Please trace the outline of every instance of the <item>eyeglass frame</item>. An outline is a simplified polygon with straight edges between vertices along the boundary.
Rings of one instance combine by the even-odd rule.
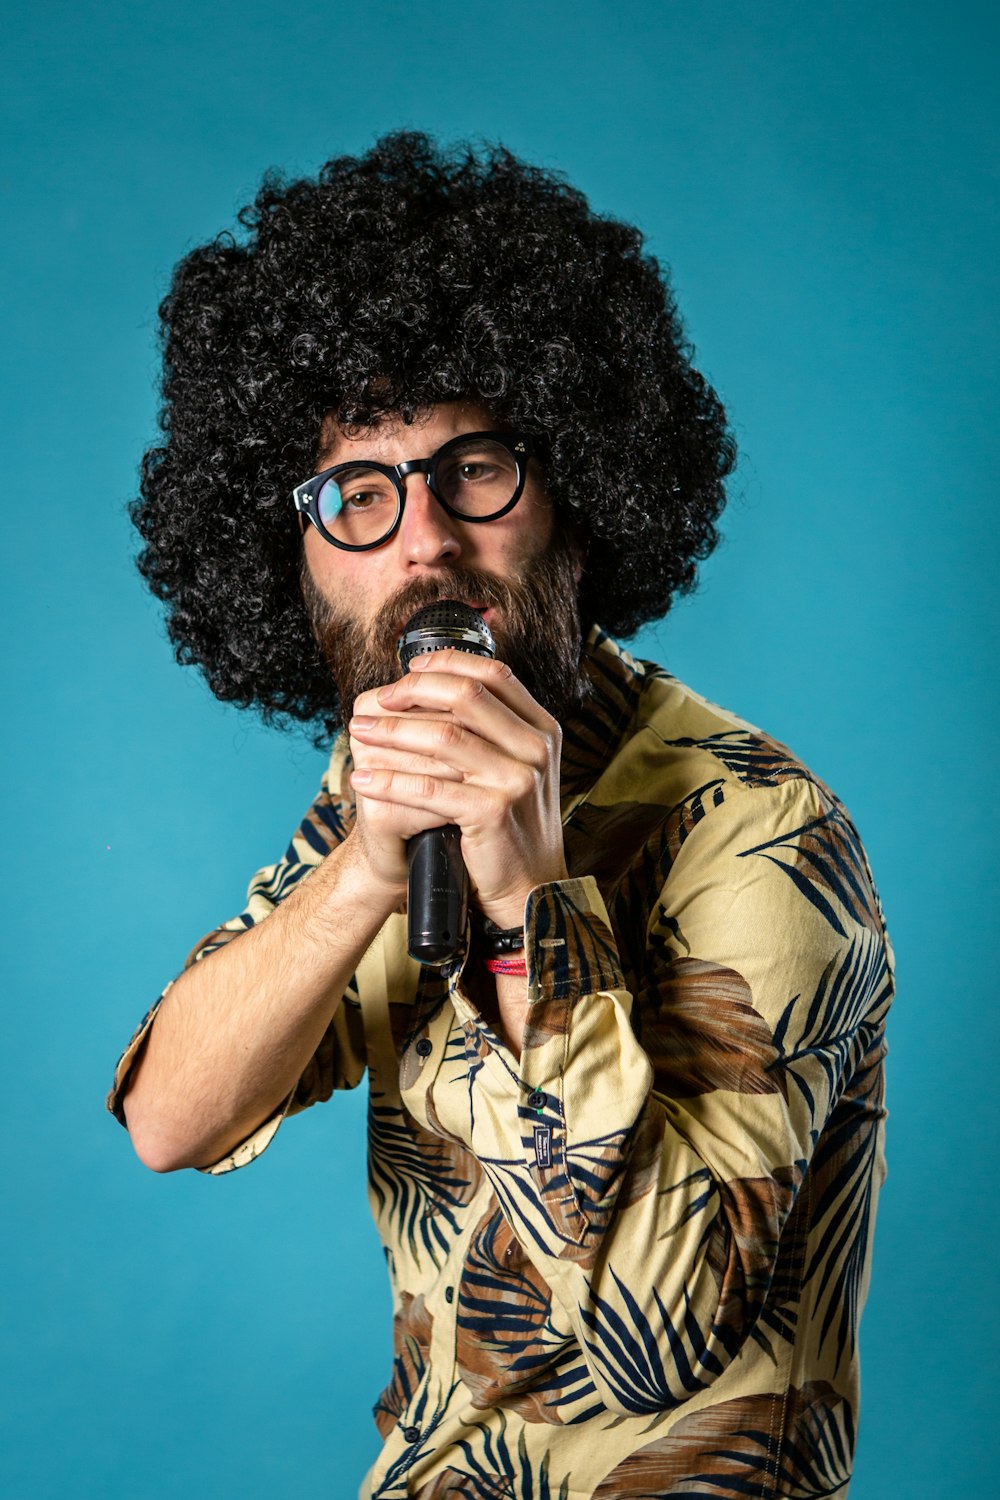
[[[388,543],[400,528],[406,501],[405,477],[412,473],[422,473],[434,498],[448,514],[461,521],[476,524],[491,522],[509,513],[521,499],[527,479],[528,459],[541,453],[541,445],[538,439],[519,430],[462,432],[443,444],[428,458],[410,460],[394,465],[363,459],[346,461],[319,472],[293,489],[292,495],[296,512],[310,521],[325,540],[339,549],[355,552],[373,550]],[[488,515],[472,516],[449,505],[436,487],[436,471],[442,457],[461,444],[487,439],[501,444],[510,454],[516,464],[517,480],[513,496],[504,506]],[[351,544],[334,537],[325,527],[319,515],[318,496],[324,485],[336,474],[360,468],[377,471],[388,478],[396,491],[398,503],[396,517],[390,529],[376,541],[360,544]]]

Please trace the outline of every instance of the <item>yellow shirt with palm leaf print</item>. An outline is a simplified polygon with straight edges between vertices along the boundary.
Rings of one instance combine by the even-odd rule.
[[[317,1053],[283,1108],[210,1172],[225,1173],[259,1156],[285,1117],[369,1076],[370,1203],[387,1255],[395,1307],[393,1373],[374,1410],[384,1447],[361,1492],[379,1499],[623,1500],[642,1496],[846,1496],[858,1422],[858,1322],[867,1289],[876,1198],[884,1174],[883,1029],[892,990],[892,954],[863,848],[843,805],[782,746],[698,696],[657,666],[634,660],[596,628],[585,649],[591,695],[563,735],[562,792],[568,879],[535,889],[525,909],[529,1012],[520,1059],[515,1059],[468,997],[461,968],[445,979],[407,957],[404,916],[392,916],[365,957]],[[255,876],[244,913],[205,937],[187,962],[200,961],[265,917],[352,828],[347,739],[339,736],[319,795],[282,860]],[[120,1117],[124,1079],[155,1016],[155,1006],[124,1053],[108,1104]]]

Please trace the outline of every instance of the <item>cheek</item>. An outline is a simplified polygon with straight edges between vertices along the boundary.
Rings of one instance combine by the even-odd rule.
[[[305,533],[303,551],[305,564],[316,589],[326,597],[333,597],[343,591],[341,554],[318,534],[314,527],[310,525]]]
[[[545,497],[538,499],[526,496],[511,516],[521,524],[512,527],[512,534],[507,545],[508,554],[523,563],[533,559],[546,549],[552,538],[554,530],[554,517],[551,505]]]
[[[378,587],[377,569],[370,565],[370,554],[353,554],[341,551],[329,544],[310,526],[304,538],[303,547],[304,562],[316,592],[340,615],[348,615],[356,619],[367,619],[372,612],[373,597]]]
[[[324,554],[335,551],[317,532],[314,526],[307,524],[303,538],[303,557],[308,570],[317,586],[324,575],[327,560]]]
[[[529,482],[524,495],[517,509],[525,508],[528,529],[541,547],[547,545],[553,533],[555,524],[555,512],[552,502],[543,489]]]

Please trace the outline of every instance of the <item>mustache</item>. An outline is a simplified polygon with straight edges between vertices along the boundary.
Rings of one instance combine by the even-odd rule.
[[[418,578],[403,586],[378,610],[371,627],[372,643],[383,656],[387,648],[394,652],[400,635],[414,614],[424,607],[446,601],[462,602],[480,610],[492,608],[506,614],[513,604],[513,592],[501,579],[479,570],[455,569],[445,574]],[[498,624],[499,639],[504,638],[501,620]]]

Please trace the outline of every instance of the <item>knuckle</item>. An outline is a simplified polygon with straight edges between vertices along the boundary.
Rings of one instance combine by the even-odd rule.
[[[510,806],[508,797],[496,789],[486,789],[482,795],[483,809],[483,820],[490,824],[497,825],[502,823],[508,815]]]
[[[552,753],[552,748],[548,740],[542,734],[534,734],[531,740],[529,753],[526,757],[528,763],[535,771],[542,772],[546,771],[550,764]]]
[[[524,800],[534,793],[537,783],[537,777],[533,768],[524,765],[514,777],[515,788],[518,800]]]
[[[464,729],[453,720],[446,720],[440,722],[437,728],[437,741],[440,746],[446,748],[453,748],[464,738]]]
[[[514,675],[512,670],[507,663],[499,659],[493,658],[488,661],[487,670],[487,675],[498,682],[510,681]]]

